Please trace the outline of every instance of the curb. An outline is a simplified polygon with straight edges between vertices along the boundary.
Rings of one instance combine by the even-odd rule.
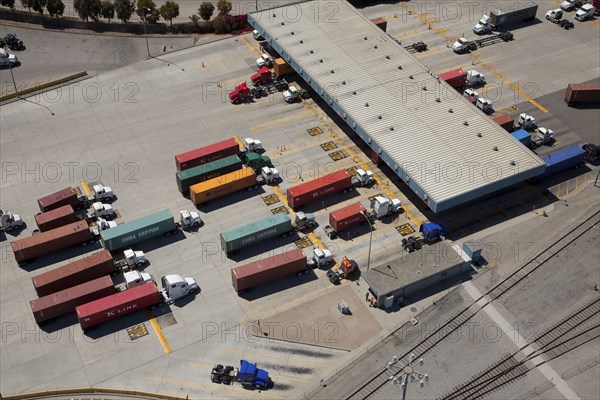
[[[72,80],[87,76],[87,71],[82,71],[77,73],[60,78],[56,79],[37,85],[32,86],[25,89],[21,91],[7,94],[0,97],[0,102],[12,99],[18,96],[28,94],[37,91],[49,88],[53,86],[65,83]]]
[[[4,400],[21,400],[46,397],[52,396],[52,397],[68,395],[97,394],[108,394],[124,396],[130,396],[142,398],[153,399],[178,400],[187,399],[187,398],[156,393],[132,390],[100,388],[87,387],[89,388],[80,388],[51,390],[6,396],[2,396]]]

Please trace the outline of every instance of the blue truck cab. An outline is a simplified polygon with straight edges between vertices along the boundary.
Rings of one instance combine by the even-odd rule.
[[[445,236],[445,229],[440,225],[433,223],[427,223],[421,225],[419,230],[423,235],[425,242],[429,244],[441,240],[441,236]]]
[[[252,386],[258,389],[264,389],[273,387],[273,382],[269,376],[267,371],[257,368],[256,363],[251,363],[245,360],[241,360],[241,365],[237,374],[236,379],[244,386]]]

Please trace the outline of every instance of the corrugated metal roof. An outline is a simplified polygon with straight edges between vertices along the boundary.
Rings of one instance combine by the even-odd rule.
[[[340,116],[346,113],[349,120],[356,122],[359,136],[363,130],[372,140],[371,148],[381,148],[393,161],[385,160],[404,180],[408,176],[433,201],[439,204],[470,193],[472,198],[496,190],[543,172],[543,161],[470,103],[408,52],[404,48],[345,1],[316,0],[277,8],[249,15],[250,22],[259,29],[275,48],[280,47],[304,79],[325,89],[320,95],[341,108]]]

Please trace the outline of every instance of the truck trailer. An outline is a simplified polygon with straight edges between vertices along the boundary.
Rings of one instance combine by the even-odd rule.
[[[79,244],[83,245],[92,244],[95,240],[86,221],[79,221],[64,226],[11,242],[11,246],[17,262],[23,264],[33,260],[37,257]]]
[[[39,213],[35,215],[35,220],[39,230],[43,232],[63,226],[72,223],[77,222],[78,219],[75,214],[72,205],[68,204],[67,205],[51,210],[47,212]]]
[[[78,210],[84,208],[82,204],[81,193],[73,187],[68,187],[38,199],[38,204],[39,208],[42,213],[47,212],[66,205],[71,205],[74,209]]]
[[[578,166],[582,165],[584,162],[585,151],[580,146],[575,145],[553,153],[541,158],[547,165],[546,169],[544,173],[535,178],[535,180],[540,180],[547,177]]]
[[[352,177],[350,173],[344,169],[288,189],[287,192],[287,200],[290,207],[295,208],[323,197],[339,192],[345,192],[352,187]]]
[[[209,201],[243,189],[258,187],[256,172],[251,168],[247,167],[191,186],[190,189],[190,198],[195,205],[200,205],[208,203]]]
[[[443,80],[455,89],[459,91],[466,87],[467,83],[467,71],[461,68],[442,73],[439,74],[439,78]]]
[[[514,128],[514,119],[507,114],[505,114],[493,118],[494,122],[495,122],[500,126],[510,133],[513,132]]]
[[[532,141],[530,133],[524,129],[520,129],[511,133],[512,136],[524,145],[528,147],[530,146]]]
[[[190,186],[218,177],[231,172],[241,169],[243,164],[240,158],[236,155],[232,155],[185,170],[176,172],[176,179],[179,190],[186,197],[190,195]]]
[[[34,318],[37,323],[42,323],[74,311],[77,306],[114,294],[116,289],[110,276],[103,276],[92,280],[30,301],[30,305],[33,313]]]
[[[492,11],[490,14],[490,20],[492,29],[497,30],[500,28],[505,27],[518,22],[525,21],[531,21],[535,19],[538,7],[538,5],[534,3],[530,3],[524,7],[521,7],[516,10],[511,11],[505,10]]]
[[[103,276],[111,274],[116,270],[112,256],[108,250],[102,250],[81,259],[32,277],[32,283],[39,297],[47,296],[49,295]]]
[[[278,213],[257,221],[252,222],[222,233],[220,235],[221,246],[223,251],[230,253],[251,245],[265,240],[292,232],[293,228],[292,221],[287,213]]]
[[[294,274],[301,274],[308,271],[307,262],[307,258],[300,249],[294,249],[284,253],[272,256],[231,269],[232,283],[234,288],[239,294],[253,287]]]
[[[169,235],[177,230],[174,218],[167,209],[163,210],[135,220],[121,224],[116,227],[100,232],[101,242],[104,248],[110,251],[118,250],[160,235]]]
[[[240,148],[238,143],[234,137],[226,140],[187,152],[175,156],[175,160],[177,171],[182,171],[191,168],[219,159],[229,156],[240,154]]]
[[[329,214],[329,225],[325,227],[325,231],[331,239],[335,238],[339,233],[344,230],[366,221],[366,209],[361,203],[355,203],[334,211]]]
[[[568,106],[575,106],[579,104],[592,103],[596,103],[600,102],[600,82],[588,82],[590,83],[569,84],[566,90],[565,95],[565,101]]]

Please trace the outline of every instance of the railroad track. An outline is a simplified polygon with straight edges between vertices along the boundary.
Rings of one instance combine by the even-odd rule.
[[[529,371],[578,347],[600,336],[600,300],[595,299],[553,326],[537,337],[529,344],[523,346],[513,354],[504,356],[501,360],[468,381],[456,387],[450,392],[439,398],[438,400],[465,400],[479,398],[492,392],[517,379],[523,378]],[[519,361],[516,357],[521,351],[527,356]],[[541,359],[542,354],[546,359]]]
[[[566,233],[548,247],[542,252],[519,268],[469,305],[454,315],[429,336],[422,340],[414,347],[399,358],[404,359],[413,353],[418,359],[458,329],[494,300],[499,298],[514,288],[524,279],[540,268],[580,237],[597,225],[600,212],[596,212],[574,228]],[[372,375],[370,379],[347,397],[346,400],[359,400],[366,399],[374,394],[389,381],[389,373],[387,369],[383,369]],[[477,302],[487,296],[491,300],[482,307],[477,306]],[[525,367],[517,367],[520,363],[515,360],[515,374],[525,372]],[[401,333],[402,328],[392,334],[390,340]]]

